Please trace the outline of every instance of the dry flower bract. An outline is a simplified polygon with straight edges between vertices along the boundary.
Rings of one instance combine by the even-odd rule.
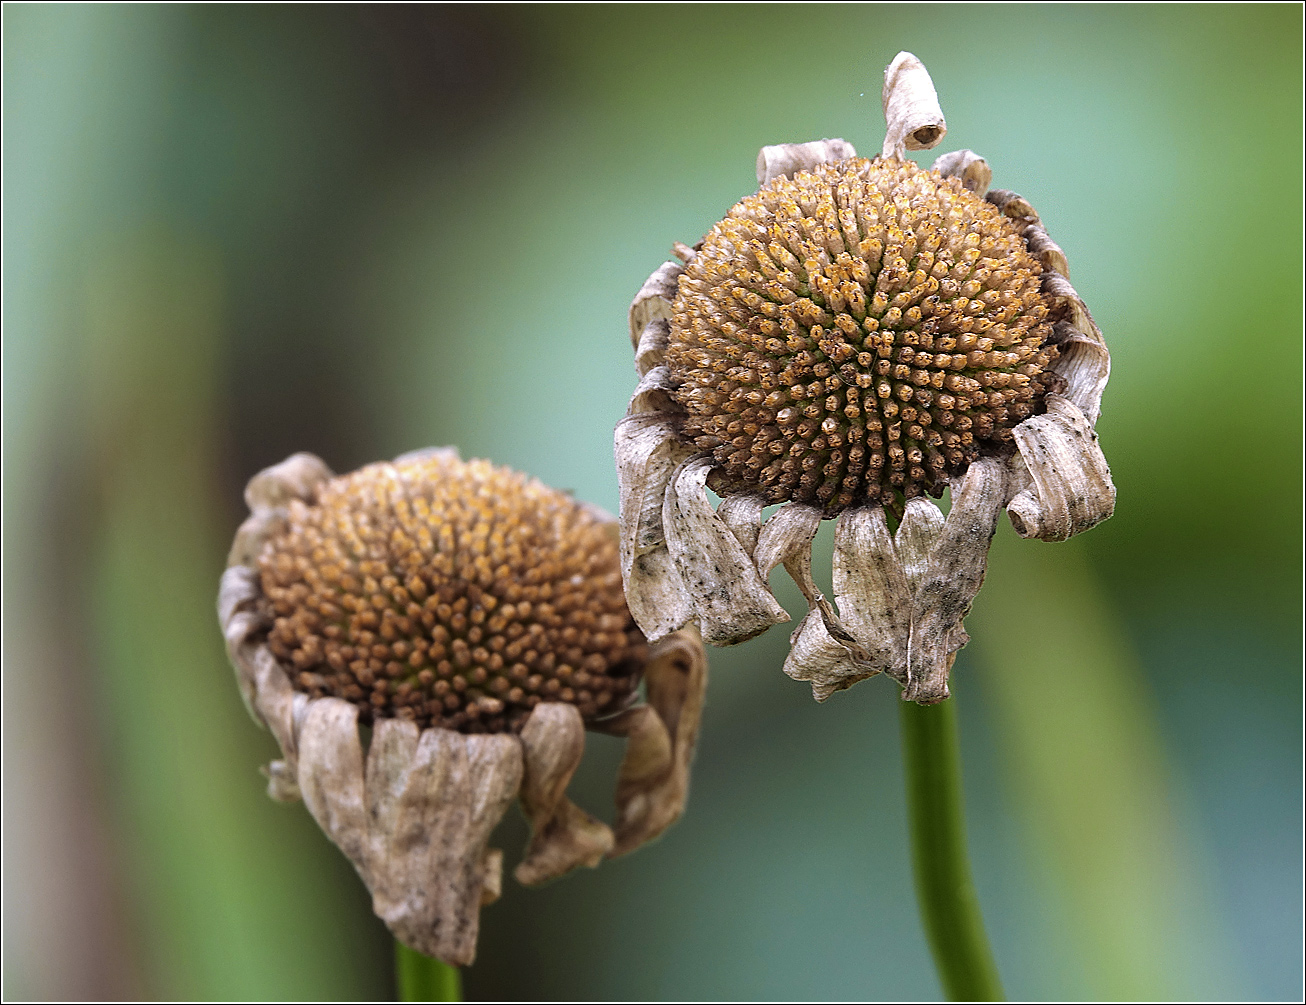
[[[284,756],[267,767],[269,795],[281,800],[302,799],[323,829],[352,862],[372,893],[374,909],[403,943],[456,966],[474,958],[480,907],[499,896],[502,853],[487,846],[491,833],[515,796],[533,832],[515,878],[531,886],[635,848],[660,834],[682,813],[706,681],[706,659],[696,630],[664,631],[650,646],[622,601],[615,523],[609,515],[514,472],[479,461],[464,462],[449,448],[420,451],[337,478],[314,455],[298,454],[254,477],[245,491],[251,514],[237,533],[220,587],[219,616],[242,695],[253,717],[272,731]],[[582,757],[586,728],[628,738],[617,782],[614,829],[572,804],[565,790]],[[642,678],[648,701],[637,700]]]
[[[620,488],[620,557],[630,611],[650,641],[692,624],[714,645],[735,644],[789,618],[766,584],[771,569],[783,563],[810,605],[793,636],[785,673],[811,683],[817,700],[881,671],[901,683],[904,699],[927,703],[945,699],[954,655],[968,640],[961,623],[983,580],[989,543],[1003,508],[1021,536],[1061,541],[1111,516],[1116,493],[1094,430],[1111,362],[1104,339],[1068,279],[1067,261],[1028,202],[1011,192],[990,189],[990,165],[969,149],[943,154],[928,171],[905,159],[905,151],[933,148],[947,129],[929,73],[913,55],[901,52],[886,70],[883,98],[887,132],[881,157],[863,160],[842,138],[764,147],[757,160],[758,192],[743,199],[694,247],[683,246],[643,284],[630,309],[630,330],[640,382],[614,437]],[[836,519],[832,603],[817,590],[811,575],[810,543],[825,518]],[[952,498],[946,518],[934,502],[947,488]],[[723,498],[713,510],[705,487]],[[765,506],[782,504],[765,522]]]

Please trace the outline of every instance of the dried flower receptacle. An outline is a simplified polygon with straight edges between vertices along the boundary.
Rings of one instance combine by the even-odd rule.
[[[519,798],[533,835],[514,876],[530,886],[637,847],[672,824],[682,811],[707,674],[702,645],[693,630],[671,633],[649,646],[622,601],[613,519],[536,481],[481,461],[463,462],[448,448],[417,452],[336,478],[317,457],[300,453],[254,477],[245,493],[252,514],[236,535],[220,590],[219,615],[242,694],[252,715],[275,735],[284,757],[268,766],[269,794],[280,800],[302,799],[322,828],[350,859],[372,893],[375,911],[404,944],[456,966],[474,958],[480,906],[499,896],[502,854],[487,843],[512,798]],[[586,728],[627,737],[613,829],[580,809],[564,793],[583,755]]]
[[[766,584],[770,570],[783,562],[809,602],[784,670],[810,683],[818,699],[882,671],[899,680],[909,701],[942,701],[955,652],[968,640],[961,624],[983,579],[989,542],[1004,507],[1021,536],[1060,541],[1110,516],[1116,494],[1094,430],[1110,365],[1106,343],[1068,280],[1068,263],[1028,202],[1011,192],[989,189],[991,169],[968,149],[942,155],[928,172],[905,159],[905,151],[935,147],[947,130],[930,77],[917,58],[901,52],[886,71],[883,99],[888,131],[880,158],[863,159],[841,138],[763,148],[757,160],[759,192],[744,198],[694,248],[683,246],[643,284],[630,309],[630,329],[640,381],[614,439],[621,490],[621,560],[630,610],[650,641],[694,623],[713,644],[733,644],[789,619]],[[810,543],[825,518],[836,518],[833,604],[817,590],[810,573]],[[947,517],[929,500],[952,490]],[[705,488],[723,497],[714,510]],[[764,522],[765,506],[782,505]]]

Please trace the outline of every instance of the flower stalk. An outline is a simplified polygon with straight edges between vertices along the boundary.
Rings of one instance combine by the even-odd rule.
[[[955,704],[955,698],[929,706],[904,700],[899,708],[907,791],[910,834],[916,890],[923,923],[945,993],[952,1001],[1004,1001],[1003,991],[984,927],[967,853]]]
[[[396,971],[399,1000],[403,1002],[434,1001],[443,1002],[457,1002],[462,1000],[461,977],[459,969],[420,953],[396,941]]]

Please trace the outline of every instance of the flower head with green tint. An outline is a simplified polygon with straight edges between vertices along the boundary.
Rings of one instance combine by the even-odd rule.
[[[480,905],[498,897],[502,855],[486,842],[514,795],[532,826],[532,839],[514,876],[530,886],[637,847],[672,824],[683,809],[706,677],[702,644],[693,630],[666,635],[651,647],[632,621],[622,596],[614,522],[605,514],[520,474],[441,449],[422,451],[336,478],[317,457],[300,453],[254,477],[245,492],[252,514],[237,533],[219,594],[219,614],[239,684],[252,715],[274,733],[284,757],[268,766],[269,794],[284,801],[302,798],[323,829],[351,860],[372,892],[374,909],[404,944],[458,966],[474,957]],[[564,792],[581,759],[587,727],[628,738],[617,786],[617,820],[611,829],[570,802]]]
[[[872,674],[887,672],[903,685],[905,698],[925,703],[944,699],[953,657],[967,639],[961,623],[983,579],[988,545],[1004,506],[1020,535],[1060,541],[1110,516],[1115,492],[1093,429],[1110,366],[1105,342],[1068,280],[1066,256],[1049,238],[1031,205],[1014,193],[988,189],[992,173],[984,160],[968,150],[942,155],[928,171],[905,159],[905,150],[933,148],[947,131],[932,83],[919,59],[902,52],[885,72],[884,105],[888,129],[881,157],[863,160],[841,139],[763,148],[757,160],[759,191],[743,198],[694,248],[684,246],[643,285],[630,310],[631,334],[641,381],[616,432],[623,575],[630,609],[649,640],[693,623],[714,644],[732,644],[788,619],[765,582],[774,566],[784,564],[810,603],[784,670],[811,683],[818,700]],[[833,604],[816,589],[810,571],[810,543],[824,518],[836,518]],[[948,516],[928,501],[952,490]],[[717,509],[708,501],[708,486],[723,498]],[[764,507],[782,505],[767,521]]]

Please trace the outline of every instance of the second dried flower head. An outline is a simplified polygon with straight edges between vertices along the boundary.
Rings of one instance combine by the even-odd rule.
[[[1003,507],[1020,535],[1060,541],[1110,516],[1116,494],[1094,430],[1110,363],[1105,341],[1069,282],[1067,261],[1028,202],[1009,191],[991,190],[988,163],[968,149],[942,155],[928,171],[905,159],[905,150],[933,148],[947,131],[932,82],[919,59],[901,52],[886,71],[883,98],[888,131],[881,156],[864,160],[843,139],[765,147],[757,160],[759,191],[739,202],[703,240],[654,272],[631,304],[630,331],[641,381],[616,432],[622,566],[630,610],[651,641],[692,623],[715,645],[737,643],[789,618],[766,584],[770,570],[783,563],[810,604],[784,667],[789,676],[811,682],[817,699],[881,671],[900,681],[906,699],[927,703],[945,699],[954,655],[968,639],[961,624],[982,582],[990,540]],[[835,518],[834,603],[819,593],[811,576],[810,543],[825,518]],[[930,499],[952,490],[947,517]],[[723,498],[714,510],[705,491],[710,487]]]
[[[270,796],[303,801],[331,840],[347,855],[372,893],[374,909],[404,944],[456,966],[474,957],[480,907],[499,896],[502,855],[487,842],[512,799],[518,796],[533,833],[515,878],[530,886],[628,851],[660,834],[682,811],[707,677],[702,645],[693,630],[665,636],[650,646],[630,618],[622,596],[612,517],[522,475],[481,461],[462,462],[453,450],[435,448],[335,478],[318,457],[300,453],[254,477],[245,491],[251,514],[237,533],[219,595],[219,615],[241,691],[253,717],[272,731],[284,756],[267,767]],[[572,804],[564,793],[582,757],[586,728],[626,737],[613,829]]]

